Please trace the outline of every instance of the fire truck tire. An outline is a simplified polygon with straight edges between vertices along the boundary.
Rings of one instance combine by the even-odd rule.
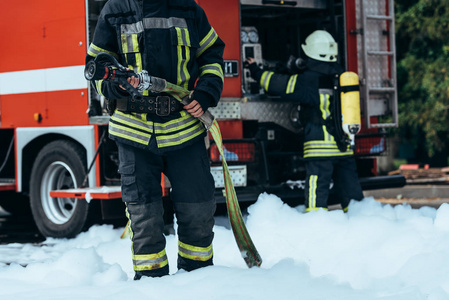
[[[40,150],[32,167],[30,183],[30,199],[31,209],[35,223],[42,235],[46,237],[65,238],[70,238],[75,236],[90,225],[93,215],[93,206],[83,199],[61,198],[53,198],[48,195],[51,190],[73,188],[80,187],[84,179],[86,172],[86,158],[85,151],[79,146],[73,142],[64,140],[58,140],[49,143]]]

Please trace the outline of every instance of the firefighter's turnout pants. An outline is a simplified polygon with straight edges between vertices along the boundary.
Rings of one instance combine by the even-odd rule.
[[[213,264],[213,256],[212,245],[215,207],[214,192],[214,180],[211,174],[209,162],[204,140],[199,141],[184,148],[163,153],[156,153],[152,151],[140,149],[117,142],[120,159],[119,171],[121,175],[122,185],[122,197],[126,204],[127,215],[130,221],[133,264],[137,279],[143,276],[163,276],[169,273],[168,259],[165,250],[166,241],[163,233],[164,227],[161,181],[161,173],[165,174],[170,181],[172,189],[171,194],[178,226],[178,269],[183,269],[189,271]]]
[[[305,190],[306,188],[305,199],[306,211],[316,210],[319,208],[327,208],[330,185],[333,178],[333,190],[337,199],[341,204],[342,208],[346,211],[350,200],[363,200],[363,193],[358,180],[356,165],[355,161],[353,157],[335,157],[333,158],[306,160],[306,177]]]

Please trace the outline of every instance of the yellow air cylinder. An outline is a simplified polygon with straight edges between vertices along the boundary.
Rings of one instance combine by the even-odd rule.
[[[354,148],[355,144],[355,135],[360,131],[361,127],[360,95],[359,88],[359,78],[357,74],[353,72],[345,72],[340,75],[340,82],[341,92],[340,96],[341,102],[342,126],[343,130],[349,137],[351,141],[351,147]]]

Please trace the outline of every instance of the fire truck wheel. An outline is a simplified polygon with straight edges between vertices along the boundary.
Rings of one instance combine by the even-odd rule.
[[[89,225],[92,218],[92,206],[83,199],[63,198],[53,198],[49,196],[51,190],[74,188],[80,187],[84,179],[86,172],[86,158],[85,151],[78,145],[73,142],[64,140],[58,140],[50,143],[43,147],[37,156],[32,168],[30,184],[30,201],[32,214],[35,222],[41,234],[47,237],[66,238],[74,237]]]

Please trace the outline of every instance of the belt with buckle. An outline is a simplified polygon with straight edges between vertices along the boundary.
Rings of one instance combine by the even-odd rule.
[[[179,101],[172,97],[168,96],[160,96],[152,97],[144,96],[142,100],[126,99],[118,99],[116,108],[120,111],[126,112],[147,113],[155,114],[159,116],[167,116],[173,113],[181,111],[183,109],[183,105]]]

